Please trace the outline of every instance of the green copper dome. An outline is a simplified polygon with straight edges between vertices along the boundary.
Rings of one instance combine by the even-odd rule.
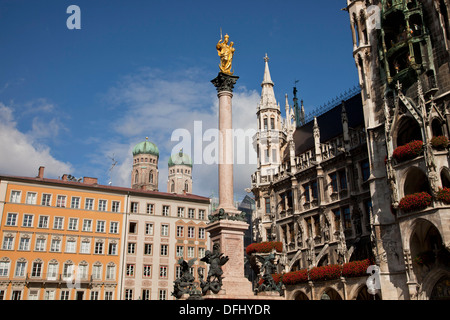
[[[168,166],[171,167],[175,165],[186,165],[192,167],[192,161],[190,157],[186,154],[182,152],[182,150],[180,150],[180,152],[177,153],[172,155],[169,159],[168,162]]]
[[[147,140],[149,139],[147,137],[146,140],[142,142],[137,144],[133,149],[132,153],[134,154],[132,155],[145,154],[151,154],[156,156],[159,157],[159,151],[157,146],[153,143]]]

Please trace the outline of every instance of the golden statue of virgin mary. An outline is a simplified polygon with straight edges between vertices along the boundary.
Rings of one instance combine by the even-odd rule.
[[[231,69],[232,61],[235,50],[233,46],[234,42],[230,42],[230,44],[228,44],[229,40],[229,35],[228,37],[227,33],[222,41],[222,36],[221,38],[218,42],[216,46],[221,63],[219,65],[220,71],[226,74],[232,75]]]

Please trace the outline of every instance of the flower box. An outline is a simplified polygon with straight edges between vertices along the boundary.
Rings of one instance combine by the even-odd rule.
[[[286,273],[282,276],[281,281],[286,285],[292,285],[300,283],[306,283],[308,280],[308,270],[306,269],[301,269],[303,270],[293,271]]]
[[[342,276],[347,278],[352,277],[356,277],[363,276],[367,275],[367,270],[371,263],[370,259],[367,259],[359,261],[354,261],[344,264],[342,270]]]
[[[309,270],[309,278],[313,281],[321,281],[338,279],[341,275],[342,270],[342,266],[340,265],[328,265],[326,266],[316,267]]]
[[[393,153],[393,157],[399,162],[401,162],[412,159],[420,155],[423,151],[423,141],[417,140],[408,143],[402,146],[397,147],[394,151]]]
[[[447,137],[445,136],[436,136],[431,139],[431,143],[432,147],[441,150],[445,149],[448,147],[449,141]]]
[[[246,247],[246,253],[247,255],[251,255],[253,253],[270,253],[274,249],[278,252],[282,252],[283,248],[283,246],[281,242],[276,241],[272,241],[270,242],[252,243]]]
[[[439,190],[437,194],[437,199],[447,204],[450,204],[450,188],[444,187],[443,188],[439,188]]]
[[[418,192],[420,193],[416,193],[408,195],[407,195],[400,200],[399,205],[398,207],[402,210],[406,212],[419,210],[423,210],[424,209],[430,205],[432,200],[432,196],[426,192]]]

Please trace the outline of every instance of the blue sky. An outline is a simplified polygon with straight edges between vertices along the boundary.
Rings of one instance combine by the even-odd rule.
[[[239,77],[233,100],[235,128],[256,128],[256,105],[259,99],[264,68],[263,56],[267,53],[276,96],[284,115],[285,93],[292,105],[292,86],[297,79],[298,97],[303,99],[307,113],[359,83],[353,57],[348,14],[341,10],[347,3],[343,0],[299,1],[251,1],[174,1],[52,0],[40,1],[0,0],[0,173],[35,176],[39,165],[45,165],[47,177],[58,177],[65,173],[80,177],[85,176],[98,177],[100,183],[107,184],[111,177],[113,185],[130,186],[131,152],[134,145],[148,137],[160,148],[160,191],[166,191],[167,161],[176,143],[170,140],[174,129],[185,128],[192,133],[194,121],[202,121],[203,129],[217,127],[217,99],[215,89],[209,81],[217,75],[219,61],[215,46],[220,37],[220,28],[229,35],[236,49],[232,67]],[[217,195],[217,166],[200,164],[194,167],[194,193],[206,196]],[[244,188],[250,186],[250,176],[256,167],[252,164],[235,166],[235,193],[239,200],[245,195]],[[67,7],[74,4],[81,8],[81,30],[70,30],[66,27]],[[109,177],[112,155],[118,162]]]

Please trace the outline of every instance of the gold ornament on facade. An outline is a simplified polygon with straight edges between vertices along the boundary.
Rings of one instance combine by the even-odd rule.
[[[218,42],[216,46],[217,51],[220,58],[220,63],[219,65],[220,71],[226,74],[232,75],[231,69],[232,61],[235,50],[233,46],[234,42],[230,42],[228,45],[229,40],[229,36],[226,34],[223,39],[221,35],[221,39]]]

